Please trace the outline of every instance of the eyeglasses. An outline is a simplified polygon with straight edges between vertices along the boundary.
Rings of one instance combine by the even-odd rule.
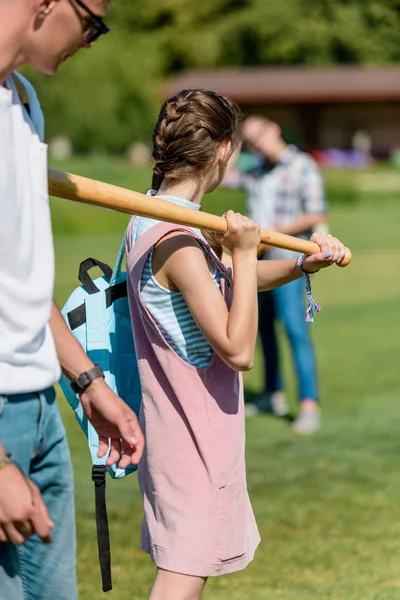
[[[92,44],[101,37],[110,31],[110,29],[104,22],[102,18],[95,14],[80,0],[69,0],[74,7],[75,8],[74,3],[75,3],[90,15],[88,17],[84,17],[75,9],[83,25],[83,30],[82,45],[88,45]]]

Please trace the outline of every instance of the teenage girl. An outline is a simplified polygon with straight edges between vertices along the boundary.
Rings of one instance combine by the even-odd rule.
[[[257,291],[271,289],[303,276],[295,260],[257,261],[257,247],[260,242],[259,225],[244,216],[228,211],[226,215],[228,229],[226,235],[218,237],[193,229],[143,218],[132,218],[127,235],[129,299],[143,396],[140,420],[146,439],[146,447],[138,472],[145,510],[141,539],[142,546],[158,567],[150,600],[198,600],[208,577],[225,574],[245,568],[252,559],[260,538],[247,491],[245,464],[245,432],[242,372],[252,368],[257,334]],[[185,90],[163,103],[153,136],[153,155],[155,162],[151,194],[169,202],[199,211],[203,195],[214,190],[222,181],[229,161],[240,146],[241,112],[235,103],[215,93],[201,90]],[[345,253],[343,245],[330,235],[320,234],[311,238],[321,246],[321,253],[303,258],[302,269],[313,272],[343,260]],[[230,251],[230,255],[222,253],[222,246]]]

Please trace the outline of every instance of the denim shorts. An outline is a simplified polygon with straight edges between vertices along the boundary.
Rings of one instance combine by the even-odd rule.
[[[0,440],[5,448],[6,452],[10,452],[23,470],[37,485],[41,492],[55,526],[52,532],[53,540],[52,544],[43,544],[37,536],[32,536],[24,545],[20,546],[0,542],[0,600],[76,600],[78,596],[76,578],[76,541],[72,466],[64,427],[61,420],[53,387],[41,392],[6,396],[0,396]]]

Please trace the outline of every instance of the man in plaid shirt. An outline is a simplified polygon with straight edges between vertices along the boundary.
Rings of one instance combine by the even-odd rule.
[[[254,156],[255,164],[245,172],[233,168],[227,175],[224,184],[229,187],[244,187],[248,193],[247,211],[249,216],[263,227],[308,240],[314,230],[326,230],[327,205],[323,177],[313,158],[292,145],[287,145],[282,138],[280,127],[275,123],[261,117],[246,118],[243,129],[244,141],[258,153]],[[247,406],[247,413],[251,414],[263,410],[270,410],[279,416],[288,412],[283,386],[275,327],[276,319],[282,321],[291,346],[297,377],[301,409],[293,425],[294,432],[302,434],[310,434],[317,430],[320,424],[320,416],[315,355],[304,310],[305,287],[303,278],[276,289],[259,295],[259,330],[264,353],[265,375],[265,391],[254,405]],[[290,251],[274,248],[261,247],[259,252],[263,259],[283,259],[296,255]]]

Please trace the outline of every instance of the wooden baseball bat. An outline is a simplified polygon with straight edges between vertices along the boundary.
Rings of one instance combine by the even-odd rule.
[[[196,211],[137,192],[84,177],[55,170],[49,169],[48,175],[49,183],[49,195],[115,210],[129,214],[153,218],[159,220],[208,230],[222,234],[226,233],[227,226],[225,218],[200,211]],[[261,229],[261,242],[266,245],[308,254],[320,253],[320,247],[314,242],[304,240],[280,233],[263,229]],[[351,260],[351,253],[348,248],[346,256],[340,267],[347,266]]]

